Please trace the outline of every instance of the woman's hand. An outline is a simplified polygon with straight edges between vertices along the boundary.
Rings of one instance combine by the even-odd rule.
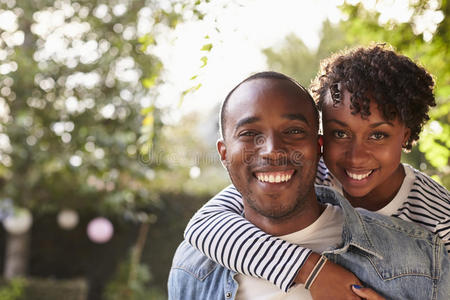
[[[369,288],[358,286],[360,285],[353,285],[352,288],[353,292],[359,296],[364,299],[371,300],[385,300],[385,298],[377,294],[376,292]]]
[[[314,300],[327,300],[331,299],[336,300],[354,300],[361,299],[359,295],[353,292],[352,285],[361,285],[361,283],[357,277],[353,273],[342,267],[328,260],[323,268],[320,272],[310,288],[311,295]]]

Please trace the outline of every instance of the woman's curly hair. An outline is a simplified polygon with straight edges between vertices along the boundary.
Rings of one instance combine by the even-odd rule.
[[[322,61],[318,75],[312,82],[311,91],[316,102],[321,110],[324,101],[329,92],[335,106],[341,102],[342,89],[346,89],[351,95],[351,107],[353,115],[360,113],[363,119],[371,114],[369,108],[370,99],[376,100],[379,108],[386,120],[392,120],[398,117],[411,131],[410,138],[404,146],[405,150],[410,150],[419,137],[422,127],[429,119],[428,113],[429,108],[436,105],[433,92],[434,81],[431,75],[423,68],[407,57],[397,53],[385,45],[378,44],[370,47],[359,47],[338,53]]]

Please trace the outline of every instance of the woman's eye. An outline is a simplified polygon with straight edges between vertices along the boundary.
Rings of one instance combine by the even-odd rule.
[[[375,132],[371,134],[370,139],[377,140],[381,140],[388,137],[389,136],[385,133],[381,132]]]
[[[348,136],[344,131],[340,130],[335,130],[334,132],[333,130],[333,135],[334,137],[340,139],[349,137]]]

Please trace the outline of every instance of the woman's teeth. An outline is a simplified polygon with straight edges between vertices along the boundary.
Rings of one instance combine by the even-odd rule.
[[[351,178],[355,180],[362,180],[368,177],[373,171],[374,170],[372,170],[366,173],[362,174],[360,174],[352,173],[346,170],[347,171],[345,171],[347,175]]]

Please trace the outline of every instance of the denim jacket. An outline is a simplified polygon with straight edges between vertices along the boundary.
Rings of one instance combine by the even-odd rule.
[[[319,201],[339,206],[343,209],[344,217],[344,223],[342,235],[342,244],[336,249],[322,252],[328,259],[346,268],[355,274],[365,286],[370,287],[387,299],[415,299],[420,300],[429,299],[450,300],[450,259],[442,242],[438,237],[416,224],[407,222],[396,218],[381,215],[362,209],[354,209],[347,200],[329,188],[316,186],[316,193]],[[176,251],[169,277],[168,285],[169,299],[173,300],[184,299],[188,300],[235,299],[238,285],[234,278],[235,273],[217,264],[183,241]]]

